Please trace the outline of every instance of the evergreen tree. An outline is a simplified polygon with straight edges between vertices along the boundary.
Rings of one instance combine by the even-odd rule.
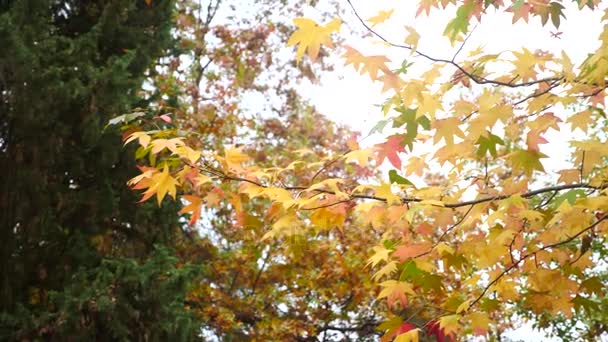
[[[174,215],[176,208],[169,203],[159,210],[155,205],[138,205],[136,196],[124,184],[136,172],[131,151],[123,149],[116,130],[103,129],[110,118],[138,106],[145,106],[137,96],[146,71],[171,44],[171,17],[174,4],[171,0],[17,0],[0,2],[0,180],[0,339],[80,340],[94,338],[98,340],[153,340],[166,339],[178,333],[186,340],[196,335],[196,329],[183,305],[183,296],[194,271],[189,267],[176,267],[177,262],[163,245],[170,246],[180,229]]]

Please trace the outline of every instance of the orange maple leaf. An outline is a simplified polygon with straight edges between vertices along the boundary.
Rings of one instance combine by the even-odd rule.
[[[420,256],[430,251],[432,244],[428,242],[424,242],[413,244],[402,245],[398,245],[393,255],[399,258],[402,262],[408,259]]]
[[[187,213],[191,213],[190,225],[194,225],[201,216],[201,212],[202,198],[192,195],[184,195],[181,197],[189,202],[189,204],[183,207],[179,212],[180,214]]]

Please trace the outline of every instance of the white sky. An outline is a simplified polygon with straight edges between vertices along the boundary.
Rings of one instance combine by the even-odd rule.
[[[523,46],[533,51],[538,49],[552,52],[559,56],[564,49],[574,63],[582,62],[588,53],[593,51],[600,45],[597,39],[602,28],[600,20],[604,11],[579,10],[574,3],[566,7],[566,20],[562,19],[559,31],[550,24],[542,27],[538,18],[531,18],[528,25],[522,21],[512,24],[512,14],[491,10],[483,19],[467,42],[457,61],[465,59],[468,52],[481,47],[488,53],[496,53],[511,50],[520,51]],[[382,117],[379,106],[390,95],[381,93],[382,84],[371,82],[368,76],[359,75],[351,66],[343,67],[343,60],[338,60],[335,72],[326,74],[321,77],[321,85],[304,84],[301,88],[301,93],[306,97],[323,113],[335,121],[345,123],[366,135],[369,131]],[[415,17],[417,1],[378,1],[352,0],[354,6],[364,19],[374,16],[381,10],[395,8],[395,12],[387,22],[373,28],[386,38],[400,44],[406,36],[405,25],[413,26],[421,36],[418,49],[434,57],[451,59],[458,46],[452,46],[442,34],[447,22],[455,16],[455,7],[431,12],[430,16]],[[420,57],[414,58],[406,50],[387,47],[377,39],[347,36],[345,44],[352,46],[366,55],[387,55],[397,68],[404,59],[416,63],[409,70],[415,74],[417,65],[427,68],[430,63]],[[562,163],[570,156],[565,153],[569,148],[568,142],[571,138],[565,136],[566,132],[555,132],[551,130],[545,136],[551,143],[540,146],[542,152],[550,157],[541,160],[547,172],[554,172],[567,167]],[[359,31],[363,27],[347,7],[341,32],[342,36],[349,31],[348,27]],[[374,136],[364,142],[366,146],[383,141],[382,136]],[[319,13],[311,9],[306,15],[315,18]],[[552,37],[551,32],[561,31],[560,39]],[[344,6],[348,6],[344,0]]]
[[[468,52],[482,46],[486,53],[495,53],[507,50],[520,50],[524,46],[532,51],[539,49],[552,52],[558,55],[564,50],[576,65],[599,46],[598,36],[602,28],[600,20],[604,11],[591,12],[587,8],[579,10],[572,4],[567,8],[566,15],[558,31],[550,24],[542,28],[538,18],[531,18],[529,25],[520,20],[515,26],[511,21],[513,15],[492,11],[483,17],[483,21],[478,25],[460,55],[460,60],[466,57]],[[362,76],[355,72],[352,66],[342,67],[342,61],[338,61],[335,72],[323,74],[320,85],[302,84],[301,94],[309,98],[319,111],[335,121],[347,124],[366,135],[375,124],[383,118],[378,106],[390,95],[381,93],[382,84],[370,82],[368,75]],[[434,57],[451,59],[457,48],[451,46],[448,40],[442,36],[446,23],[455,16],[455,9],[431,12],[431,16],[415,17],[417,1],[351,0],[362,18],[372,17],[380,11],[395,8],[395,11],[387,23],[375,27],[376,31],[391,41],[401,43],[406,36],[405,25],[413,26],[421,36],[418,49]],[[347,37],[346,44],[354,47],[366,55],[386,55],[393,61],[395,68],[399,66],[404,58],[425,67],[429,64],[420,58],[413,60],[408,51],[388,48],[376,39],[355,37]],[[550,144],[541,145],[541,151],[550,157],[542,160],[547,171],[555,171],[565,167],[564,162],[569,156],[564,152],[568,150],[569,133],[565,132],[550,132],[546,137]],[[508,334],[510,339],[528,341],[550,341],[540,332],[531,330],[531,323]],[[362,29],[360,23],[348,8],[346,1],[340,1],[348,12],[345,16],[341,35],[349,31],[348,27],[357,30]],[[366,146],[383,141],[380,135],[365,142]],[[304,15],[314,19],[319,14],[312,10]],[[551,37],[551,32],[563,32],[559,39]]]

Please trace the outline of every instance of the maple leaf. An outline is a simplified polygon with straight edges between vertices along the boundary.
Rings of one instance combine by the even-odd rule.
[[[349,46],[345,46],[346,52],[341,56],[346,59],[345,65],[353,65],[354,69],[358,71],[362,76],[367,72],[372,80],[379,80],[378,72],[382,71],[384,75],[391,74],[391,70],[385,65],[391,61],[385,56],[365,56],[355,49]]]
[[[436,337],[436,341],[439,342],[447,342],[445,341],[453,342],[455,339],[453,334],[446,333],[445,329],[441,326],[441,321],[432,321],[427,324],[427,331],[426,331],[428,335],[435,335]]]
[[[300,61],[305,52],[308,51],[308,55],[313,61],[317,58],[321,45],[333,47],[330,37],[331,33],[336,32],[340,29],[341,21],[338,19],[334,19],[325,26],[320,26],[313,20],[305,18],[297,18],[292,21],[298,28],[290,37],[287,44],[289,46],[298,45],[296,56],[296,60]]]
[[[481,135],[475,144],[479,146],[476,154],[480,157],[484,157],[489,152],[492,157],[496,158],[497,154],[496,145],[504,145],[503,140],[499,137],[487,131],[487,136]]]
[[[486,312],[475,312],[468,315],[468,318],[475,334],[478,335],[486,335],[489,330],[489,328],[492,322]]]
[[[592,113],[588,110],[586,110],[573,115],[567,119],[567,122],[571,124],[572,130],[579,129],[585,133],[587,133],[588,129],[591,125],[595,123],[595,120],[591,117]]]
[[[390,184],[395,183],[403,185],[413,185],[413,183],[409,181],[409,180],[398,174],[396,170],[392,169],[394,170],[389,170],[389,180]]]
[[[423,174],[424,170],[427,166],[425,159],[420,157],[411,157],[408,159],[408,163],[405,169],[405,173],[406,175],[410,175],[415,174],[421,177]]]
[[[410,26],[405,26],[405,27],[408,32],[408,36],[405,38],[404,43],[410,46],[412,50],[413,54],[417,48],[419,40],[420,40],[420,36],[414,28]]]
[[[372,80],[378,80],[378,72],[382,70],[384,74],[390,73],[389,68],[385,65],[391,61],[385,56],[367,56],[364,60],[363,66],[361,69],[360,73],[363,74],[367,72]]]
[[[515,23],[521,19],[522,19],[527,23],[529,19],[529,15],[532,8],[533,8],[531,4],[523,2],[524,1],[516,1],[513,6],[511,6],[508,10],[507,8],[507,12],[512,12],[513,16],[512,23]]]
[[[173,138],[171,139],[156,139],[151,142],[152,149],[150,151],[154,154],[160,153],[159,152],[166,148],[167,149],[174,153],[176,153],[178,146],[184,146],[184,143],[181,138]]]
[[[383,287],[377,298],[379,299],[386,298],[389,306],[393,307],[398,300],[405,309],[408,303],[406,295],[416,295],[411,284],[403,281],[388,280],[381,283],[380,282],[380,286]]]
[[[423,255],[431,250],[433,244],[429,241],[425,241],[427,242],[423,242],[412,244],[401,245],[397,246],[393,256],[397,257],[401,262],[403,262],[409,259]]]
[[[437,130],[434,136],[434,142],[437,143],[443,139],[445,140],[446,144],[450,145],[454,143],[454,135],[460,138],[464,138],[464,133],[459,129],[460,120],[455,117],[448,118],[435,120],[430,127]]]
[[[394,342],[418,342],[419,340],[419,329],[414,327],[413,325],[408,323],[404,323],[406,329],[410,329],[405,332],[400,333],[395,339]],[[411,327],[409,326],[413,327],[415,328],[409,328]]]
[[[406,151],[402,143],[404,139],[402,135],[393,135],[389,137],[385,143],[377,144],[376,147],[377,154],[376,159],[376,164],[380,166],[386,157],[392,165],[397,169],[401,169],[401,160],[397,153]]]
[[[372,278],[373,280],[377,281],[382,278],[385,277],[391,276],[393,274],[398,270],[396,261],[390,261],[373,275]]]
[[[527,175],[530,176],[535,170],[543,172],[545,171],[543,166],[540,161],[541,158],[545,158],[547,156],[537,151],[516,150],[507,155],[507,157],[511,162],[514,169],[522,171]]]
[[[249,160],[249,156],[242,152],[243,147],[234,148],[230,147],[225,150],[225,161],[228,167],[235,170],[241,170],[241,164]]]
[[[437,97],[428,92],[423,92],[419,98],[419,106],[416,114],[417,118],[421,117],[427,114],[431,118],[435,117],[436,112],[443,110],[442,101]]]
[[[151,137],[145,132],[138,131],[133,133],[128,136],[127,137],[124,143],[124,145],[126,145],[132,141],[136,140],[137,139],[142,147],[146,148],[150,142],[151,141]]]
[[[367,167],[370,156],[373,151],[369,149],[359,149],[357,150],[352,151],[345,155],[345,161],[348,163],[356,161],[361,167]]]
[[[367,266],[372,265],[370,266],[374,267],[379,263],[382,261],[387,261],[391,252],[391,250],[387,249],[383,246],[375,246],[374,248],[373,246],[374,255],[371,256],[368,260]]]
[[[375,191],[375,195],[381,198],[385,199],[388,206],[399,204],[401,203],[401,198],[393,193],[391,189],[391,185],[388,183],[383,183],[379,186],[372,186],[372,187]]]
[[[456,17],[448,23],[444,31],[444,35],[449,37],[452,43],[460,33],[464,33],[468,32],[469,18],[470,14],[474,8],[475,2],[472,1],[460,6],[457,10]]]
[[[578,182],[580,179],[580,170],[576,169],[564,169],[566,170],[561,170],[557,172],[561,175],[558,179],[558,183],[572,184]]]
[[[515,68],[512,74],[518,75],[524,82],[530,80],[535,80],[537,76],[537,72],[535,70],[535,66],[537,65],[538,61],[537,57],[530,51],[526,48],[522,48],[522,52],[513,52],[513,53],[517,59],[513,63]]]
[[[173,153],[176,154],[182,158],[183,158],[187,159],[190,163],[194,164],[195,163],[199,160],[201,156],[201,152],[200,151],[196,151],[193,149],[187,146],[179,146],[174,149]]]
[[[380,11],[374,16],[366,20],[370,22],[371,24],[372,22],[372,27],[382,23],[390,18],[394,12],[394,8],[390,10],[384,10]]]
[[[344,46],[345,50],[345,53],[341,56],[346,60],[345,62],[345,66],[352,64],[355,70],[359,71],[360,67],[364,62],[365,64],[365,58],[367,58],[363,55],[357,50],[349,46]]]
[[[190,225],[194,225],[201,216],[201,212],[202,198],[192,195],[184,195],[181,197],[190,203],[179,211],[180,214],[187,213],[191,213]]]
[[[141,200],[139,201],[141,202],[145,201],[155,194],[157,198],[157,202],[159,206],[167,193],[175,200],[176,192],[176,186],[178,183],[170,174],[166,164],[163,168],[162,172],[153,175],[150,180],[150,187],[145,191]]]
[[[538,152],[539,150],[539,144],[545,144],[549,142],[541,136],[542,131],[541,133],[539,130],[530,130],[527,135],[527,140],[526,140],[528,148],[529,151],[533,151]]]
[[[415,16],[417,17],[424,12],[425,12],[427,16],[430,14],[431,7],[434,5],[434,0],[421,0],[417,9]]]

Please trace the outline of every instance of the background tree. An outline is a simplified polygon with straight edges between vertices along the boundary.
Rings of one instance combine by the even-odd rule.
[[[169,246],[180,229],[174,215],[175,203],[159,208],[152,204],[138,205],[133,194],[123,186],[135,172],[131,149],[123,150],[114,129],[103,130],[108,120],[115,115],[146,103],[136,96],[145,72],[171,44],[171,17],[174,5],[172,1],[3,1],[0,6],[0,146],[0,194],[1,245],[0,278],[1,338],[6,340],[167,339],[177,336],[195,336],[199,331],[183,305],[187,285],[196,272],[180,266],[163,245]]]
[[[244,6],[239,3],[182,1],[177,4],[176,35],[179,47],[147,81],[154,86],[145,96],[150,99],[150,107],[161,116],[153,120],[138,118],[122,128],[127,138],[132,132],[155,130],[154,136],[160,138],[181,137],[194,149],[188,149],[176,140],[163,140],[167,145],[141,147],[135,154],[139,161],[162,168],[179,162],[171,155],[173,151],[189,153],[224,153],[231,145],[240,144],[264,167],[287,166],[295,159],[302,158],[318,165],[311,170],[294,163],[287,177],[309,182],[330,177],[354,175],[372,175],[366,168],[331,163],[331,158],[338,158],[355,142],[350,131],[329,121],[302,100],[295,90],[296,80],[315,77],[310,63],[295,64],[282,43],[292,31],[279,14],[300,12],[301,3],[287,4],[260,1]],[[332,336],[339,338],[376,338],[375,328],[380,318],[372,307],[374,297],[371,285],[359,270],[364,267],[374,236],[350,226],[343,218],[328,219],[329,215],[338,214],[346,208],[336,207],[320,218],[317,229],[295,229],[293,235],[284,237],[286,245],[259,241],[268,230],[267,218],[277,215],[278,208],[269,209],[269,201],[251,201],[245,196],[233,195],[239,184],[211,184],[206,177],[198,177],[190,183],[182,212],[190,220],[192,233],[180,250],[182,259],[203,264],[210,270],[190,295],[187,303],[199,317],[206,335],[225,339],[314,340]],[[344,228],[337,236],[334,227]],[[321,65],[313,68],[321,70],[329,66]],[[206,203],[205,209],[199,210],[201,203]]]

